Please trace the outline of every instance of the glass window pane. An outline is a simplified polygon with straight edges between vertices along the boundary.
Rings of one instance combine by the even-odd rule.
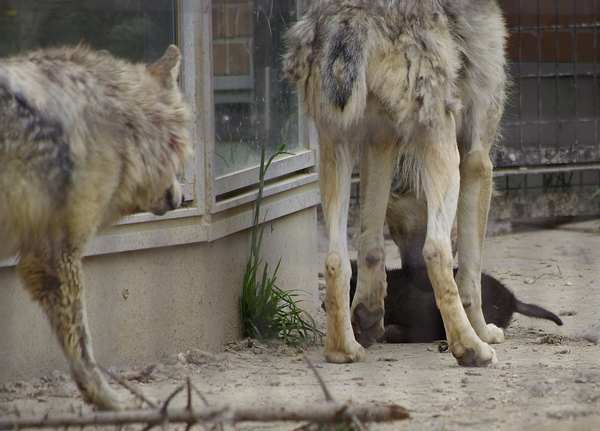
[[[162,56],[168,45],[176,42],[177,27],[174,0],[0,0],[0,56],[7,56],[35,48],[66,45],[75,45],[81,42],[86,43],[97,49],[106,49],[115,55],[135,61],[153,62]]]
[[[260,162],[260,146],[266,145],[267,154],[274,152],[283,142],[287,145],[287,150],[293,152],[302,148],[299,137],[298,105],[294,87],[282,72],[282,56],[284,52],[284,34],[297,17],[298,8],[296,0],[213,0],[213,62],[215,109],[215,175],[219,176]]]

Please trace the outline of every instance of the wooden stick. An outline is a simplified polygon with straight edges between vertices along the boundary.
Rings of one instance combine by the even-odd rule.
[[[225,423],[295,421],[323,423],[330,423],[351,422],[354,416],[364,422],[379,422],[401,420],[409,417],[407,410],[399,406],[374,404],[352,405],[334,402],[301,406],[270,406],[232,407],[225,405],[188,409],[171,409],[164,411],[156,409],[150,410],[132,410],[117,412],[96,412],[81,416],[70,414],[56,415],[34,418],[27,417],[11,418],[0,418],[0,430],[8,430],[28,428],[54,428],[78,426],[103,425],[120,425],[136,423],[159,424],[166,420],[171,423],[221,422]]]
[[[303,355],[303,358],[315,375],[324,393],[325,397],[328,402],[335,402],[335,400],[333,396],[328,389],[320,375],[312,363],[306,355]]]
[[[98,364],[99,369],[113,379],[119,384],[129,390],[133,395],[149,405],[152,409],[158,407],[151,401],[146,398],[141,392],[137,390],[132,386],[127,383],[124,379],[113,373],[99,365]]]
[[[320,375],[309,359],[305,356],[305,360],[316,376],[326,397],[327,403],[299,406],[256,406],[235,408],[227,405],[215,406],[205,406],[198,409],[194,408],[192,402],[192,388],[206,404],[205,399],[193,385],[188,376],[187,383],[188,402],[186,408],[168,409],[169,402],[187,386],[182,384],[167,398],[162,407],[149,410],[129,410],[118,412],[100,412],[83,415],[67,414],[52,416],[48,413],[44,416],[36,418],[22,417],[17,413],[15,418],[0,418],[0,431],[28,428],[53,428],[135,424],[146,424],[144,431],[162,425],[164,430],[169,423],[187,423],[187,429],[196,424],[216,423],[220,430],[223,424],[234,424],[240,422],[266,422],[289,421],[310,422],[314,424],[323,424],[354,423],[357,428],[362,431],[366,430],[362,422],[379,422],[401,420],[409,417],[408,411],[401,406],[374,404],[355,405],[337,402],[329,391]],[[142,398],[142,394],[135,394]]]
[[[315,375],[321,387],[328,402],[337,402],[333,396],[327,387],[324,381],[310,360],[306,355],[302,355],[305,361],[311,369]],[[351,417],[351,421],[356,427],[360,431],[367,431],[360,419],[354,415]]]

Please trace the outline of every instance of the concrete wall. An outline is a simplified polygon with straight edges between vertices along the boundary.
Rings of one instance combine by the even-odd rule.
[[[217,351],[225,342],[241,338],[238,304],[252,234],[249,229],[214,241],[88,257],[84,261],[86,299],[96,358],[105,367],[141,366],[192,348]],[[32,302],[18,280],[14,267],[0,268],[0,381],[29,378],[47,374],[54,370],[67,371],[66,362],[40,308]],[[278,286],[284,289],[304,289],[312,295],[312,306],[316,306],[318,296],[316,226],[316,209],[311,207],[268,223],[264,235],[262,256],[273,269],[281,256],[282,260],[278,276]]]

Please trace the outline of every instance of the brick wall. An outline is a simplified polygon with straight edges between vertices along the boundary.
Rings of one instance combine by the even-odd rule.
[[[520,36],[521,62],[538,62],[538,45],[540,62],[575,62],[575,54],[578,62],[594,62],[594,37],[596,41],[596,49],[595,58],[597,62],[600,58],[600,28],[597,23],[600,22],[600,2],[596,0],[542,0],[538,2],[530,0],[502,0],[501,4],[509,29],[508,54],[511,61],[519,61],[519,26]],[[521,10],[519,16],[519,4],[521,4]]]
[[[253,43],[253,1],[213,0],[212,13],[213,37],[213,75],[247,75],[252,73],[253,65],[253,58],[252,53],[254,48]]]

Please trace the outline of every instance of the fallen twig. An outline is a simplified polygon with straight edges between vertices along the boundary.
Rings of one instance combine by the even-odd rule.
[[[170,408],[169,404],[186,386],[182,385],[169,395],[160,408],[154,407],[150,410],[129,410],[117,412],[96,412],[88,414],[75,414],[45,415],[37,418],[17,416],[13,418],[0,418],[0,430],[10,430],[30,428],[55,428],[139,424],[146,424],[145,431],[160,425],[166,430],[169,423],[187,423],[187,431],[194,425],[216,424],[220,430],[223,424],[234,424],[240,422],[268,422],[287,421],[308,422],[314,424],[326,424],[353,423],[358,430],[365,431],[364,422],[379,422],[401,420],[409,417],[408,411],[402,407],[395,405],[367,404],[357,405],[337,402],[329,391],[320,375],[307,357],[304,358],[316,376],[327,399],[326,403],[297,406],[264,406],[234,407],[227,405],[193,407],[192,396],[194,391],[206,405],[206,400],[187,378],[187,404],[185,408]],[[141,394],[125,384],[127,388],[150,404]],[[122,380],[104,370],[123,385]]]
[[[324,381],[312,363],[305,354],[303,357],[305,361],[311,369],[319,382],[328,403],[337,403],[333,396],[327,387]],[[345,421],[341,420],[336,422],[352,422],[356,427],[360,431],[367,431],[360,418],[354,414],[350,414],[350,421]],[[404,411],[406,412],[408,418],[408,412]]]
[[[324,382],[322,378],[312,363],[306,355],[303,355],[303,358],[315,375],[324,393],[325,397],[327,401],[334,402],[335,400],[331,393],[329,391]]]
[[[301,406],[265,406],[233,407],[225,405],[196,408],[170,409],[165,412],[158,410],[132,410],[117,412],[98,412],[81,416],[68,414],[34,418],[29,417],[11,418],[0,418],[0,430],[5,430],[29,428],[55,428],[76,426],[105,425],[121,425],[137,423],[153,423],[157,425],[166,420],[170,423],[187,423],[212,422],[235,423],[248,421],[253,422],[298,421],[304,422],[329,423],[351,422],[354,416],[364,422],[380,422],[406,419],[408,415],[407,411],[401,406],[373,404],[352,405],[334,402]]]
[[[157,364],[152,364],[142,369],[123,373],[120,374],[120,377],[127,381],[131,381],[134,380],[138,381],[142,383],[147,383],[151,380],[153,371],[157,366]]]
[[[119,384],[130,391],[133,395],[149,405],[152,409],[157,407],[153,402],[148,399],[140,392],[132,386],[127,383],[124,378],[122,378],[99,365],[98,365],[101,371],[109,376]]]

